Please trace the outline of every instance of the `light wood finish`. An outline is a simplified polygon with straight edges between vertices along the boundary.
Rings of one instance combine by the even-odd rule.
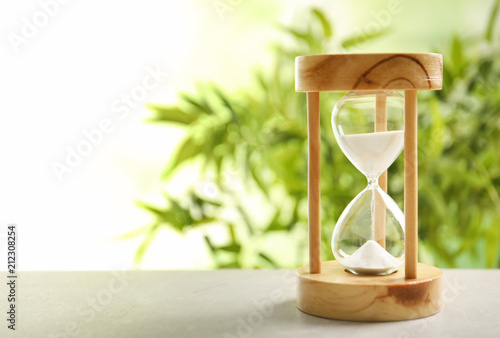
[[[308,218],[309,236],[309,257],[310,273],[317,274],[321,273],[321,239],[320,216],[320,123],[319,100],[319,92],[307,93],[308,125],[308,200],[309,214]]]
[[[417,91],[411,90],[405,92],[405,123],[404,146],[404,199],[405,203],[404,207],[405,219],[405,264],[406,278],[412,279],[417,277],[418,249],[418,156],[417,104]]]
[[[374,210],[375,213],[374,218],[374,240],[385,249],[385,242],[386,212],[385,204],[382,198],[377,195],[377,197],[374,201],[375,205]],[[387,97],[382,93],[376,93],[375,132],[382,132],[387,131],[387,110],[386,112]],[[383,191],[387,192],[387,170],[379,176],[379,185]]]
[[[348,272],[336,261],[327,261],[322,263],[322,274],[310,274],[308,265],[297,269],[297,306],[301,311],[317,316],[335,319],[358,321],[393,321],[420,318],[432,315],[440,311],[442,307],[441,295],[442,287],[442,271],[435,267],[419,263],[419,278],[411,280],[406,279],[402,270],[388,276],[364,276],[354,275]]]
[[[407,53],[403,54],[329,54],[300,56],[296,58],[295,71],[295,87],[297,92],[345,91],[368,90],[432,90],[441,89],[442,83],[442,55],[430,53]]]

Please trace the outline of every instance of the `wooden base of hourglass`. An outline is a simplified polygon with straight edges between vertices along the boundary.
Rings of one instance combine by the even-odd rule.
[[[347,272],[337,261],[326,261],[322,264],[322,274],[310,274],[308,265],[302,267],[297,270],[297,307],[302,311],[316,316],[334,319],[357,321],[393,321],[413,319],[425,317],[435,314],[441,310],[442,272],[439,268],[419,263],[418,267],[418,277],[414,279],[406,279],[403,268],[395,273],[384,276],[361,276]]]

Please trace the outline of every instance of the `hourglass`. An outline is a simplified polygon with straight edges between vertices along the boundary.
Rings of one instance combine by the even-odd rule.
[[[442,56],[438,54],[328,54],[296,57],[296,92],[307,92],[308,140],[309,264],[297,270],[297,307],[306,313],[329,318],[362,321],[387,321],[419,318],[438,313],[441,308],[442,273],[438,268],[418,262],[417,189],[417,91],[442,89]],[[347,206],[336,223],[332,238],[332,249],[336,260],[321,262],[320,191],[320,135],[319,92],[344,91],[350,92],[336,104],[332,114],[332,128],[340,148],[353,165],[367,177],[368,185]],[[387,193],[387,170],[404,148],[404,214]]]

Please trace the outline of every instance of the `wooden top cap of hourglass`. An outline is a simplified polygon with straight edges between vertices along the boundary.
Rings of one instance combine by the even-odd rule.
[[[431,53],[385,53],[383,54],[329,54],[300,56],[295,59],[296,80],[295,87],[297,92],[345,91],[378,90],[437,90],[442,88],[442,55]]]

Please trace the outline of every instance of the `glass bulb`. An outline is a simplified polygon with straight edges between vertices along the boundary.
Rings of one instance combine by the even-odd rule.
[[[335,227],[332,239],[332,249],[336,260],[352,273],[383,275],[397,271],[403,263],[404,251],[404,215],[392,198],[378,186],[378,179],[396,159],[402,151],[404,143],[404,99],[400,93],[389,91],[352,92],[343,97],[336,105],[332,114],[332,126],[337,141],[341,149],[354,166],[367,177],[368,186],[353,199],[342,213]]]

